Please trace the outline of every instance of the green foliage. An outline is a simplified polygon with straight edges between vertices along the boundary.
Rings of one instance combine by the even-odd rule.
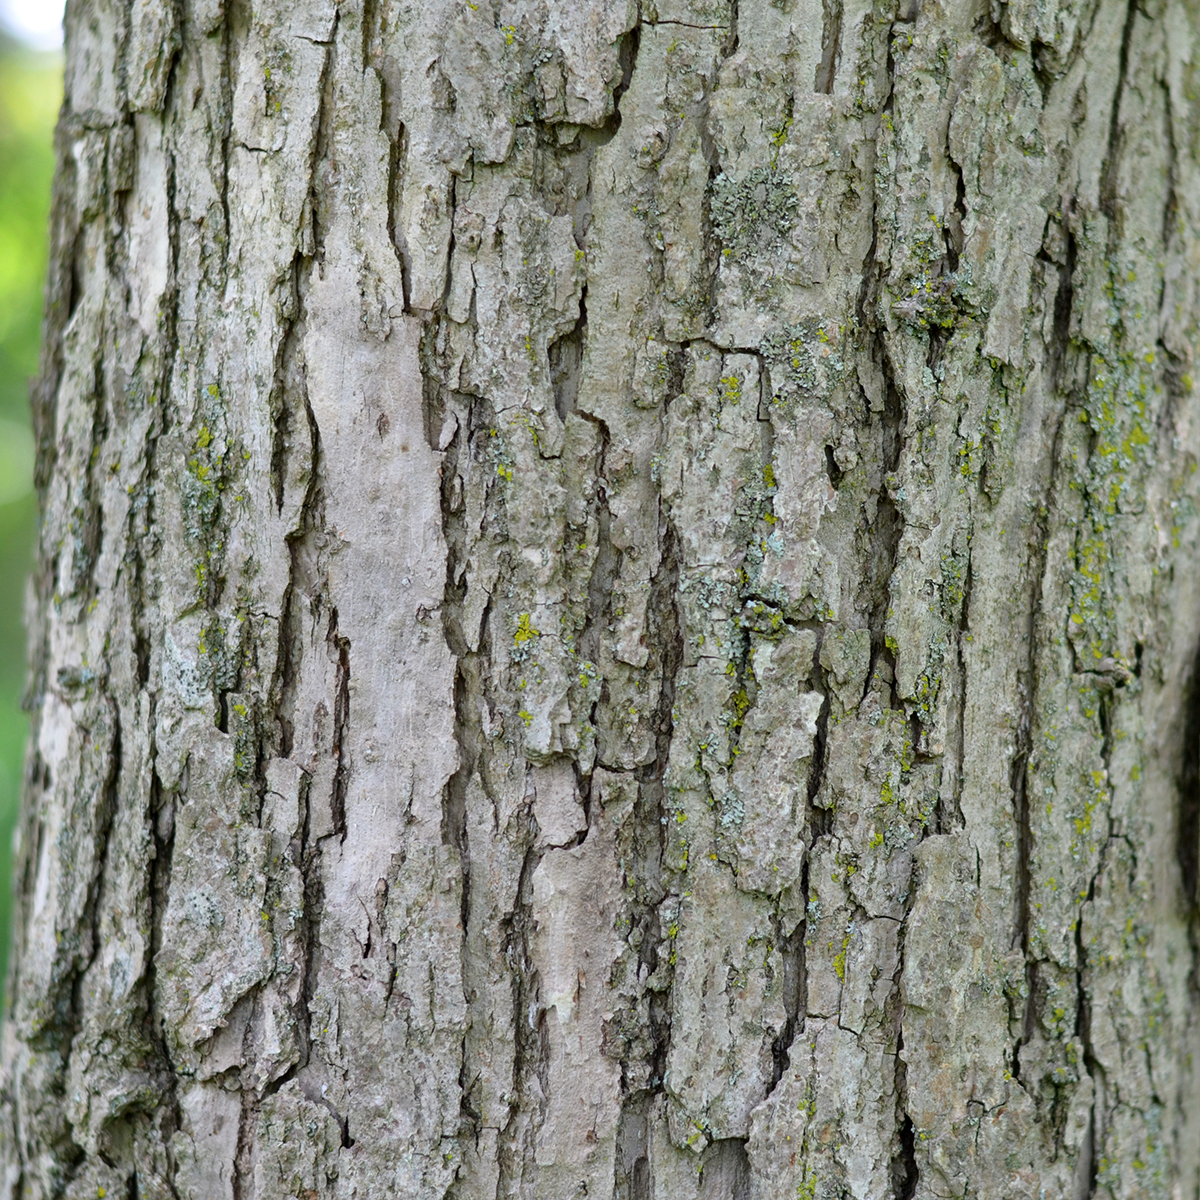
[[[28,387],[37,370],[47,247],[47,217],[53,168],[52,132],[61,94],[61,60],[57,54],[37,54],[5,40],[0,40],[0,973],[6,969],[10,900],[9,886],[11,834],[16,815],[28,722],[19,706],[26,670],[22,619],[25,582],[30,561],[36,506],[31,490],[33,442],[29,431]]]

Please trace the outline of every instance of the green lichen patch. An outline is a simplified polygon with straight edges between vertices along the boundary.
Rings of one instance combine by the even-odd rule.
[[[759,350],[770,368],[773,390],[772,403],[784,408],[805,397],[830,394],[845,375],[847,368],[844,344],[851,327],[831,319],[806,318],[770,333],[763,340]]]
[[[799,203],[796,191],[777,166],[756,167],[740,180],[734,180],[722,172],[713,182],[710,203],[710,213],[714,231],[726,251],[747,259],[774,254],[785,244],[793,228]]]

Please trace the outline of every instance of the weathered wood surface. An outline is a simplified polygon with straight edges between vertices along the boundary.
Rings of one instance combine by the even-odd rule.
[[[1200,262],[1200,9],[1185,0],[570,0],[99,0],[71,5],[44,374],[37,402],[45,517],[32,611],[34,736],[18,850],[18,915],[3,1059],[5,1195],[59,1197],[747,1200],[995,1197],[1195,1200],[1200,1156],[1197,864],[1200,774],[1196,348]]]

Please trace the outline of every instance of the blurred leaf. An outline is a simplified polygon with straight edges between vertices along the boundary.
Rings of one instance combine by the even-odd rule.
[[[0,44],[0,415],[27,423],[28,381],[37,371],[47,247],[47,218],[53,169],[52,131],[61,96],[61,60],[58,54],[42,54],[16,48],[12,43]]]
[[[28,494],[32,488],[32,476],[34,445],[32,435],[27,427],[5,418],[0,418],[0,505],[7,504]]]
[[[11,902],[9,884],[11,834],[18,807],[27,721],[19,705],[26,672],[22,611],[25,583],[30,565],[36,507],[30,490],[33,451],[28,402],[29,379],[37,373],[47,249],[47,224],[53,165],[52,132],[61,97],[61,56],[28,51],[0,38],[0,974],[5,970]]]

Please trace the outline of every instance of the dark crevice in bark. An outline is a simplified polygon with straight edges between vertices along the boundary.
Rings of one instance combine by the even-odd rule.
[[[719,24],[701,24],[672,19],[661,19],[656,21],[644,20],[640,24],[653,27],[662,26],[676,26],[686,28],[706,30],[728,30],[730,26]]]
[[[915,1148],[915,1130],[910,1109],[906,1064],[903,1052],[905,1048],[904,1023],[906,1004],[903,984],[907,951],[907,937],[917,892],[916,863],[913,868],[897,936],[897,961],[886,1009],[892,1016],[895,1034],[894,1087],[896,1118],[891,1166],[892,1193],[894,1200],[911,1200],[917,1193],[920,1175]],[[918,836],[918,843],[930,835],[930,831],[925,827]]]
[[[1098,1146],[1103,1118],[1104,1088],[1104,1071],[1097,1057],[1093,1043],[1091,1001],[1084,974],[1087,961],[1087,950],[1083,940],[1082,919],[1075,922],[1074,936],[1076,959],[1076,1012],[1075,1035],[1083,1047],[1084,1066],[1095,1084],[1089,1118],[1089,1126],[1077,1169],[1077,1177],[1081,1184],[1084,1177],[1087,1182],[1086,1198],[1090,1200],[1096,1195],[1098,1164]],[[1094,900],[1097,877],[1102,873],[1103,855],[1100,868],[1090,882],[1087,897],[1088,903]]]
[[[1034,997],[1036,982],[1036,965],[1030,956],[1030,925],[1032,834],[1027,791],[1027,763],[1029,752],[1029,699],[1023,698],[1017,734],[1017,750],[1011,767],[1011,783],[1017,832],[1017,872],[1014,891],[1016,915],[1015,943],[1025,958],[1025,1001],[1020,1034],[1014,1046],[1012,1073],[1018,1081],[1022,1080],[1020,1057],[1021,1048],[1031,1039],[1034,1031],[1035,1015]]]
[[[894,1092],[896,1108],[896,1123],[893,1135],[893,1149],[890,1171],[893,1200],[911,1200],[916,1195],[920,1176],[915,1150],[914,1124],[910,1115],[906,1065],[903,1052],[905,1048],[904,1027],[905,1003],[902,984],[906,950],[906,936],[915,894],[915,878],[909,889],[909,895],[898,931],[897,964],[893,978],[893,986],[887,1003],[894,1023],[896,1049],[894,1063]]]
[[[837,465],[835,458],[835,447],[827,444],[825,447],[826,473],[832,487],[837,490],[845,473]]]
[[[535,1026],[530,1015],[538,1010],[540,979],[530,955],[530,937],[533,931],[532,899],[533,877],[542,856],[533,846],[533,812],[526,810],[522,813],[523,839],[527,848],[521,867],[516,908],[500,922],[503,953],[511,973],[514,1048],[513,1082],[507,1119],[503,1121],[499,1137],[497,1197],[512,1194],[522,1177],[525,1147],[518,1144],[514,1137],[520,1129],[522,1113],[533,1116],[538,1102],[529,1085],[531,1077],[543,1077],[546,1057],[542,1019]],[[536,1096],[545,1097],[545,1087],[539,1082]]]
[[[1034,78],[1039,90],[1043,109],[1046,108],[1052,86],[1058,76],[1060,64],[1054,47],[1036,38],[1030,44],[1030,53]]]
[[[739,45],[739,0],[732,0],[730,11],[730,22],[721,49],[722,61],[726,61],[737,52]]]
[[[1187,934],[1191,960],[1188,975],[1188,989],[1194,1012],[1200,1012],[1200,648],[1193,658],[1191,676],[1186,685],[1183,710],[1180,769],[1178,777],[1177,852],[1185,908],[1188,917]],[[1093,1105],[1092,1155],[1097,1153],[1096,1109]]]
[[[897,1135],[898,1152],[892,1163],[893,1195],[896,1200],[911,1200],[916,1194],[919,1178],[919,1170],[916,1162],[914,1129],[911,1117],[905,1113]]]
[[[1056,392],[1064,396],[1070,391],[1070,381],[1067,375],[1068,353],[1071,347],[1070,331],[1074,304],[1074,278],[1077,261],[1078,246],[1068,218],[1073,208],[1073,199],[1069,198],[1063,202],[1063,228],[1064,242],[1061,262],[1056,262],[1040,253],[1039,258],[1054,266],[1058,274],[1058,283],[1055,295],[1052,341],[1048,348],[1047,375]]]
[[[330,800],[335,835],[344,842],[346,834],[345,799],[349,780],[350,764],[347,757],[345,739],[349,729],[350,711],[350,641],[340,635],[338,629],[338,612],[335,606],[331,609],[326,639],[327,653],[336,666],[336,677],[333,718],[332,743],[332,755],[336,763]]]
[[[897,484],[896,476],[903,448],[905,413],[904,403],[896,383],[889,353],[881,331],[876,333],[876,345],[885,386],[883,411],[878,422],[880,445],[880,485],[871,532],[870,557],[865,600],[869,607],[869,626],[871,633],[871,654],[867,686],[884,665],[887,683],[893,683],[895,671],[895,656],[887,641],[886,625],[891,599],[891,581],[896,568],[904,527],[904,520],[891,495]],[[899,707],[892,686],[892,707]]]
[[[405,125],[400,123],[397,132],[389,138],[389,152],[387,186],[387,227],[390,241],[400,268],[403,297],[403,309],[406,315],[411,313],[411,257],[405,237],[396,220],[403,197],[404,170],[408,149],[408,133]]]
[[[461,517],[452,509],[449,490],[457,465],[457,448],[463,437],[461,429],[455,434],[444,461],[442,496],[443,530],[448,546],[447,573],[442,610],[444,636],[456,663],[455,688],[455,739],[459,755],[459,766],[446,785],[443,800],[442,837],[444,844],[456,847],[464,859],[464,906],[469,889],[467,833],[467,786],[475,770],[479,752],[477,701],[479,690],[477,675],[479,669],[462,629],[462,608],[466,592],[465,582],[459,579],[458,553],[462,538],[454,527],[461,525]]]
[[[381,40],[382,24],[380,16],[380,0],[363,0],[361,16],[361,52],[363,66],[378,69],[381,55]]]
[[[674,711],[677,678],[684,658],[683,623],[678,600],[679,593],[681,549],[678,534],[673,523],[668,518],[662,522],[660,537],[660,566],[651,581],[650,601],[648,605],[649,639],[659,659],[660,687],[654,718],[656,750],[654,763],[639,773],[639,782],[645,785],[653,779],[661,783],[667,765],[674,728]]]
[[[986,5],[974,27],[975,32],[983,43],[1007,61],[1011,61],[1014,52],[1020,49],[1006,34],[999,16],[999,9],[994,5]]]
[[[604,473],[610,438],[605,422],[586,413],[580,413],[597,427],[601,438],[596,457],[596,490],[592,506],[597,525],[597,551],[589,581],[586,622],[578,640],[580,656],[586,661],[602,666],[602,646],[604,635],[612,621],[613,588],[620,571],[623,552],[614,547],[611,538],[611,515],[607,498],[607,483]]]
[[[312,1054],[312,1020],[317,982],[317,960],[320,942],[320,928],[324,905],[324,885],[321,867],[322,848],[314,837],[312,827],[312,809],[309,777],[302,776],[299,796],[300,808],[300,843],[296,851],[303,887],[303,907],[299,925],[299,942],[302,949],[302,977],[299,1000],[294,1009],[300,1036],[300,1052],[298,1062],[271,1085],[275,1092],[310,1062]]]
[[[138,495],[131,500],[126,530],[128,544],[134,549],[129,557],[132,576],[128,584],[131,595],[137,599],[131,606],[130,615],[137,683],[140,689],[148,691],[151,673],[152,649],[146,601],[149,591],[152,572],[150,568],[155,556],[155,536],[151,532],[155,523],[154,504],[155,482],[157,474],[157,413],[147,433],[144,451],[144,469]],[[151,694],[152,712],[154,702]]]
[[[92,390],[93,410],[89,444],[92,451],[82,469],[82,479],[73,481],[74,502],[72,507],[70,528],[73,536],[70,553],[71,572],[66,594],[83,600],[93,592],[95,571],[101,548],[105,543],[101,497],[104,482],[96,476],[102,465],[103,451],[109,427],[109,416],[104,399],[105,387],[101,358],[110,334],[102,324],[100,331],[101,342],[94,350]]]
[[[843,0],[823,0],[822,56],[815,73],[814,91],[829,95],[832,91],[841,55],[841,38],[843,15]]]
[[[317,131],[313,153],[309,165],[309,186],[305,202],[300,240],[300,253],[318,264],[324,263],[324,245],[327,223],[322,208],[323,195],[330,190],[322,186],[321,172],[333,169],[332,152],[335,100],[334,95],[334,79],[337,50],[336,46],[340,9],[335,9],[329,43],[326,50],[319,87]]]
[[[734,691],[731,711],[727,726],[727,739],[730,755],[730,768],[741,753],[741,731],[747,713],[756,706],[757,694],[757,685],[751,661],[751,642],[749,630],[739,628],[734,631],[730,656],[734,670],[733,681]]]
[[[620,109],[621,101],[631,82],[640,46],[641,28],[639,23],[621,36],[618,60],[621,77],[612,94],[612,112],[604,127],[605,141],[611,140],[620,126],[622,117]]]
[[[1166,261],[1162,275],[1157,310],[1168,314],[1174,263],[1179,265],[1174,269],[1184,274],[1186,222],[1181,213],[1180,192],[1180,150],[1176,136],[1176,117],[1171,100],[1170,88],[1165,81],[1160,85],[1163,96],[1163,136],[1167,149],[1167,186],[1163,204],[1161,235]],[[1159,453],[1164,459],[1175,454],[1182,428],[1181,417],[1191,392],[1189,355],[1181,352],[1176,338],[1170,336],[1169,321],[1162,321],[1156,345],[1164,357],[1164,386],[1167,401],[1159,409],[1157,424]]]
[[[231,240],[232,220],[229,202],[229,185],[232,172],[233,146],[233,108],[238,79],[239,51],[248,39],[252,17],[248,0],[228,0],[219,11],[221,22],[220,95],[219,103],[220,127],[219,132],[220,168],[217,174],[218,203],[221,215],[221,227],[215,236],[220,255],[222,285],[227,285],[231,265],[229,257]]]
[[[1167,185],[1164,200],[1161,233],[1161,240],[1169,258],[1184,253],[1181,243],[1182,225],[1180,214],[1179,192],[1180,178],[1180,157],[1175,132],[1175,123],[1170,88],[1164,80],[1160,85],[1163,101],[1163,141],[1167,149]],[[1168,272],[1163,273],[1163,289],[1165,294]],[[1160,293],[1160,311],[1162,302]]]
[[[147,893],[149,938],[144,986],[146,998],[145,1035],[160,1059],[162,1080],[158,1108],[164,1142],[169,1148],[171,1135],[180,1128],[181,1120],[178,1095],[178,1077],[167,1041],[166,1020],[157,1007],[157,959],[164,946],[163,924],[169,899],[175,836],[175,798],[165,794],[156,769],[152,768],[149,801],[150,827],[153,844]],[[152,706],[150,727],[154,728],[154,711]],[[176,1195],[172,1181],[171,1192]]]
[[[964,224],[968,215],[968,209],[965,177],[962,165],[953,158],[949,142],[949,123],[947,123],[947,138],[946,147],[948,160],[955,169],[955,198],[953,207],[949,211],[943,226],[943,239],[945,247],[946,263],[949,271],[952,275],[957,273],[965,246]]]
[[[1183,711],[1183,737],[1181,763],[1178,784],[1179,801],[1177,854],[1186,906],[1195,913],[1200,902],[1200,650],[1194,659],[1184,698]]]
[[[785,1015],[784,1025],[772,1046],[773,1072],[772,1090],[779,1082],[790,1065],[790,1051],[803,1020],[807,991],[805,938],[808,924],[804,919],[787,934],[782,933],[777,921],[777,947],[782,960],[782,999]],[[801,892],[807,898],[809,885],[809,866],[807,859],[802,869]]]
[[[550,343],[548,349],[548,358],[556,412],[560,420],[565,422],[568,415],[575,411],[581,378],[582,361],[586,348],[587,322],[587,288],[584,284],[579,303],[579,315],[572,329]]]
[[[68,1052],[82,1014],[82,983],[88,972],[99,956],[101,945],[101,923],[104,911],[103,901],[113,825],[120,802],[120,779],[122,766],[123,740],[120,711],[117,701],[105,693],[102,698],[111,726],[107,775],[98,788],[95,799],[95,828],[92,848],[96,861],[88,891],[88,903],[85,911],[89,925],[86,942],[88,949],[86,960],[76,968],[72,984],[71,1018],[72,1024],[69,1033],[64,1032],[63,1045]]]
[[[674,733],[676,686],[685,651],[679,593],[682,552],[678,531],[668,514],[659,511],[659,565],[651,580],[647,609],[648,673],[658,676],[658,695],[651,720],[655,744],[653,760],[636,770],[637,790],[630,836],[631,855],[623,867],[628,895],[626,942],[637,951],[637,978],[646,983],[627,1020],[614,1022],[615,1028],[634,1030],[621,1036],[621,1100],[614,1196],[622,1200],[650,1200],[653,1190],[648,1153],[650,1112],[656,1096],[662,1094],[670,1036],[669,984],[658,972],[673,969],[661,961],[662,925],[660,906],[667,895],[662,871],[666,843],[664,778]],[[611,621],[611,587],[620,570],[621,556],[610,543],[606,499],[598,523],[602,528],[601,543],[590,581],[586,646],[600,652],[599,631]],[[599,421],[603,446],[597,458],[598,474],[602,481],[609,430]],[[678,393],[679,371],[672,371],[666,404]]]
[[[445,275],[441,296],[436,302],[438,314],[443,314],[447,310],[452,283],[454,259],[456,247],[455,224],[453,217],[457,207],[458,177],[452,173],[449,178],[449,192],[446,202],[447,210],[451,215],[449,236],[445,259]],[[408,308],[407,289],[405,289],[405,308]]]
[[[823,696],[816,723],[817,727],[807,782],[807,799],[810,816],[810,846],[819,839],[832,831],[834,810],[818,804],[826,761],[829,719],[831,710],[831,687],[826,683],[823,670],[817,662],[813,668],[816,686]],[[806,892],[806,903],[810,898]],[[807,862],[804,869],[807,873]]]
[[[318,531],[323,522],[318,466],[320,454],[319,434],[306,391],[303,395],[303,413],[308,429],[309,476],[296,532],[287,538],[289,576],[282,600],[278,632],[279,644],[276,658],[275,677],[270,684],[269,691],[278,732],[274,739],[280,757],[290,757],[294,749],[296,695],[303,637],[302,595],[318,606],[320,595],[318,578]]]
[[[629,854],[624,866],[625,883],[629,893],[626,911],[628,922],[627,943],[637,955],[637,978],[648,984],[635,1001],[628,1019],[614,1022],[614,1040],[608,1052],[621,1061],[621,1113],[635,1112],[644,1118],[652,1098],[662,1093],[670,1035],[669,983],[670,969],[660,956],[663,934],[659,907],[667,894],[661,877],[664,848],[662,777],[655,775],[638,786],[629,838]],[[658,974],[665,967],[667,979]]]
[[[879,440],[879,487],[870,536],[870,559],[862,601],[868,610],[871,635],[871,655],[867,678],[868,689],[881,660],[887,664],[894,679],[894,656],[885,641],[885,626],[889,603],[891,579],[895,569],[904,522],[890,494],[903,449],[905,405],[897,383],[887,343],[887,334],[878,317],[878,303],[886,266],[879,258],[879,209],[876,197],[871,210],[872,234],[856,304],[857,323],[865,341],[865,349],[873,357],[884,385],[883,408],[876,427]],[[889,91],[882,108],[889,113],[894,103],[895,65],[891,48],[894,34],[888,33],[888,65]]]
[[[639,980],[660,980],[641,992],[632,1023],[639,1031],[625,1041],[621,1053],[621,1163],[614,1196],[631,1198],[652,1196],[652,1183],[647,1155],[649,1111],[655,1096],[662,1094],[670,1039],[670,1012],[666,981],[659,976],[660,969],[671,967],[661,961],[662,925],[660,907],[667,894],[663,873],[666,807],[664,781],[673,736],[676,686],[684,655],[683,618],[678,606],[682,546],[674,524],[666,515],[660,519],[660,564],[653,578],[647,611],[649,644],[654,648],[649,670],[659,675],[659,692],[653,715],[655,754],[653,761],[635,771],[637,791],[631,836],[632,859],[624,865],[629,890],[627,943],[636,948]]]
[[[240,1104],[236,1148],[230,1182],[233,1200],[254,1200],[253,1173],[252,1159],[255,1146],[257,1121],[260,1103],[252,1090],[243,1088],[240,1093]]]
[[[301,411],[292,398],[303,390],[303,331],[300,321],[299,277],[304,269],[303,261],[298,254],[293,262],[286,300],[286,314],[275,360],[274,382],[269,402],[272,414],[273,436],[270,469],[277,515],[282,513],[287,485],[287,473],[295,452],[294,442],[297,432],[295,426]]]
[[[952,727],[954,740],[953,755],[955,774],[950,791],[953,802],[953,813],[942,813],[939,799],[938,822],[940,829],[965,829],[965,819],[961,805],[965,779],[967,687],[968,675],[965,646],[970,639],[970,607],[973,573],[969,553],[963,583],[963,595],[958,623],[955,632],[955,656],[957,667],[957,690]],[[945,795],[945,780],[941,793]]]
[[[1122,32],[1117,80],[1111,104],[1107,149],[1102,159],[1103,165],[1100,187],[1100,208],[1111,222],[1115,222],[1118,216],[1119,176],[1123,154],[1123,131],[1120,111],[1128,79],[1130,52],[1138,6],[1136,0],[1127,0],[1126,13]],[[1110,237],[1116,236],[1117,230],[1110,230]]]

